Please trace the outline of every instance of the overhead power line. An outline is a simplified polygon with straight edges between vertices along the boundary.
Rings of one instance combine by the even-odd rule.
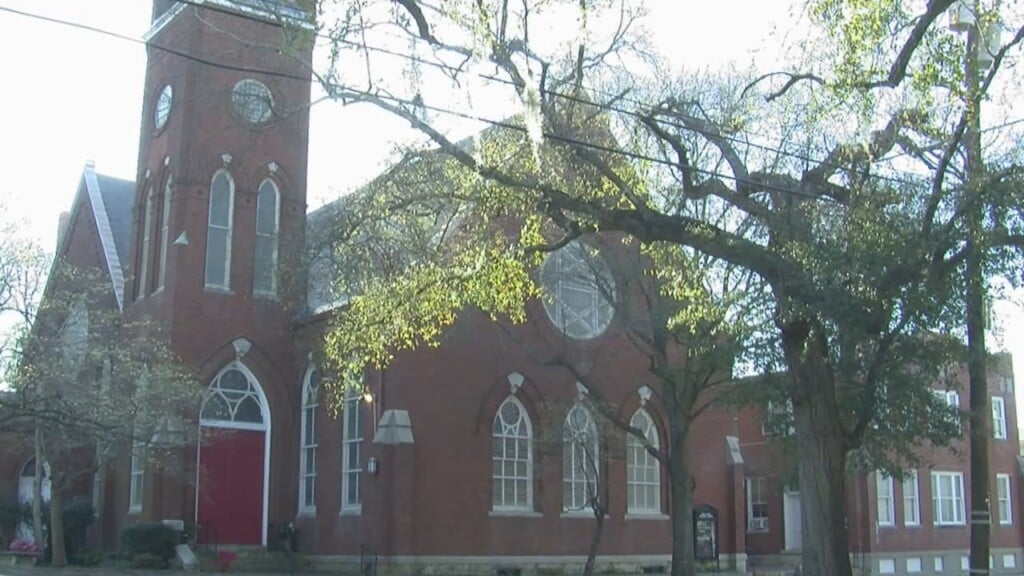
[[[145,46],[204,65],[226,70],[310,82],[310,77],[272,70],[227,64],[200,57],[178,50],[122,34],[80,23],[0,6],[0,11],[76,28]],[[380,99],[405,106],[417,106],[439,113],[483,123],[496,127],[525,132],[527,128],[506,122],[443,107],[425,104],[393,96],[372,93],[354,88],[327,84],[327,88]],[[636,160],[642,160],[674,168],[680,168],[676,163],[649,155],[544,132],[545,138],[593,150],[619,155]],[[639,117],[637,112],[612,107],[563,94],[551,92],[553,96],[571,99],[603,109],[629,114]],[[805,193],[799,190],[763,183],[756,183],[762,189],[819,199],[823,197]],[[696,167],[687,167],[695,172],[744,184],[753,184],[736,176]],[[229,11],[231,15],[252,20],[265,21],[246,14]],[[807,157],[797,156],[782,150],[767,148],[780,154],[811,161]],[[175,0],[184,4],[211,7],[191,0]],[[394,55],[407,58],[415,56],[388,51]],[[509,83],[512,81],[484,76],[490,79]],[[682,129],[701,132],[682,125],[677,126]],[[745,145],[754,145],[748,141],[738,140]],[[904,184],[914,184],[906,181],[894,180]],[[1024,122],[1024,117],[1018,121]]]

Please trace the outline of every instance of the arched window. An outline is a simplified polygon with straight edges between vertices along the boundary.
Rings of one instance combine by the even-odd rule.
[[[660,498],[660,469],[658,460],[647,450],[644,442],[632,433],[628,433],[626,442],[627,452],[627,469],[628,513],[657,514],[661,513]],[[653,420],[645,410],[639,409],[630,419],[630,426],[641,431],[647,444],[657,449],[660,447],[657,430]]]
[[[349,389],[345,391],[342,430],[342,498],[341,511],[351,513],[358,513],[361,509],[361,500],[360,483],[362,468],[361,448],[363,441],[363,418],[360,394],[355,390]]]
[[[90,327],[89,311],[84,302],[78,299],[69,307],[67,316],[61,330],[60,342],[63,349],[61,351],[64,364],[69,370],[79,370],[86,357],[88,349],[88,339]]]
[[[319,372],[315,367],[311,367],[307,372],[303,387],[302,396],[299,496],[300,511],[311,512],[315,510],[316,502],[315,490],[317,471],[317,414],[319,402]]]
[[[578,403],[568,411],[563,427],[563,511],[581,511],[589,509],[598,494],[597,490],[599,479],[598,452],[599,448],[597,429],[593,418],[588,410]]]
[[[130,460],[129,504],[129,512],[141,512],[143,504],[144,475],[145,471],[144,456],[144,445],[136,440],[132,445]]]
[[[144,211],[139,263],[138,288],[136,298],[144,298],[148,291],[150,256],[150,240],[152,233],[152,216],[154,200],[154,192],[151,185],[147,189]]]
[[[253,292],[257,294],[273,295],[276,291],[276,268],[278,252],[279,204],[279,195],[277,187],[272,180],[266,179],[260,185],[258,190],[254,266],[253,265],[254,279]]]
[[[230,271],[234,184],[230,175],[224,171],[218,171],[211,182],[207,238],[205,286],[226,290],[230,288]]]
[[[492,505],[494,510],[530,510],[532,505],[532,432],[529,417],[523,405],[514,397],[509,397],[500,406],[494,420],[492,434]]]
[[[169,176],[164,188],[161,212],[161,227],[159,240],[157,290],[163,289],[165,285],[170,217],[172,193],[171,190],[171,179]]]
[[[235,367],[231,367],[221,373],[210,387],[200,413],[201,422],[205,425],[227,424],[231,427],[261,429],[266,428],[260,394],[256,386],[245,373]]]

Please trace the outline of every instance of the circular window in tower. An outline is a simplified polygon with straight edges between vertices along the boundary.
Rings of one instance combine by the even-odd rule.
[[[231,98],[233,110],[238,117],[247,122],[255,125],[262,124],[270,120],[273,110],[273,100],[271,92],[265,84],[253,79],[246,79],[237,83],[232,90]]]
[[[170,84],[164,86],[157,99],[154,109],[154,123],[157,131],[161,130],[166,124],[172,108],[173,92]]]
[[[548,255],[541,269],[541,283],[545,292],[544,308],[550,320],[569,337],[582,340],[594,338],[604,333],[614,315],[615,285],[608,266],[594,248],[578,242],[572,242]]]

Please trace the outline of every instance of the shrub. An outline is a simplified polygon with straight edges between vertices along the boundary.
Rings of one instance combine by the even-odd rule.
[[[87,529],[95,522],[95,512],[91,501],[83,498],[78,498],[73,500],[64,507],[62,512],[63,518],[65,548],[70,563],[82,565],[87,541]]]
[[[177,530],[160,523],[139,523],[125,528],[121,534],[122,550],[126,556],[134,561],[135,557],[141,555],[149,555],[159,558],[164,566],[175,556],[175,546],[180,542],[180,536]]]

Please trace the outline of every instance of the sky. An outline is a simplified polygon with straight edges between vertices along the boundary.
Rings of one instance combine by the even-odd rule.
[[[54,248],[59,213],[69,210],[83,167],[90,160],[100,173],[130,179],[135,177],[146,53],[140,40],[150,24],[150,0],[0,0],[0,173],[5,181],[0,190],[5,216],[23,219],[25,233],[34,237],[49,251]],[[650,15],[644,22],[650,37],[676,70],[712,69],[728,64],[769,66],[779,60],[778,48],[798,19],[788,0],[719,0],[715,2],[667,0],[650,0]],[[321,102],[311,109],[308,188],[309,208],[315,208],[364,183],[384,168],[395,145],[410,135],[401,122],[359,106],[344,107],[334,102]],[[995,304],[995,316],[1002,327],[991,341],[994,349],[1008,349],[1015,354],[1015,373],[1024,378],[1024,291]],[[74,22],[97,30],[84,30],[15,13],[9,10]],[[100,30],[128,38],[113,37]]]

